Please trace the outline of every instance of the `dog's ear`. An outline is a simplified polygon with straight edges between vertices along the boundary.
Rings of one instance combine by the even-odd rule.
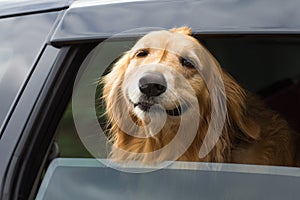
[[[204,64],[204,66],[211,66],[205,68],[201,71],[206,77],[210,77],[206,82],[207,85],[210,85],[211,89],[211,92],[218,92],[210,94],[211,98],[220,99],[216,102],[220,102],[215,105],[223,105],[222,103],[226,98],[227,115],[229,119],[228,123],[228,130],[234,127],[238,128],[246,137],[244,138],[250,138],[255,140],[259,138],[261,133],[261,129],[260,125],[256,121],[255,114],[249,112],[249,108],[247,107],[248,101],[256,101],[249,98],[251,97],[245,93],[247,93],[235,80],[235,79],[222,69],[219,63],[208,50],[202,52],[200,59]],[[226,96],[222,96],[223,92],[220,90],[222,87],[222,83],[223,81]],[[222,106],[218,106],[221,108],[218,108],[217,113],[222,113],[223,111]],[[222,76],[217,76],[220,72]],[[237,131],[232,131],[229,134],[236,132]]]
[[[253,98],[252,97],[246,94],[246,90],[245,92],[230,75],[225,72],[223,72],[223,78],[226,91],[227,102],[228,112],[228,116],[230,117],[231,123],[229,124],[236,124],[236,125],[243,134],[252,139],[257,139],[260,137],[261,129],[256,120],[253,113],[250,112],[246,102],[249,101],[254,101],[249,98]]]
[[[170,29],[170,32],[174,32],[183,34],[187,35],[191,35],[192,33],[192,29],[188,27],[184,26],[185,27],[181,27]]]
[[[241,131],[245,134],[251,138],[255,140],[259,138],[260,136],[261,131],[260,127],[256,122],[255,124],[255,120],[250,118],[251,119],[243,120],[239,120],[237,123]]]
[[[108,74],[103,77],[101,81],[104,86],[103,89],[103,99],[105,100],[106,104],[106,105],[109,109],[107,110],[112,110],[114,107],[114,101],[111,101],[111,99],[118,98],[118,93],[121,87],[122,81],[126,71],[126,69],[129,63],[129,54],[125,53],[114,65],[112,69]]]

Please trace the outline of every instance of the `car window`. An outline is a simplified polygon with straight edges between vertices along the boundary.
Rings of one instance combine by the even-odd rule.
[[[0,111],[0,131],[3,127],[4,121],[17,98],[17,94],[21,91],[22,86],[26,81],[26,79],[29,75],[33,66],[45,44],[44,42],[48,35],[54,21],[57,15],[56,13],[48,14],[40,14],[31,16],[27,16],[8,18],[4,18],[0,20],[0,44],[1,42],[0,51],[0,94],[1,98]]]
[[[105,109],[100,97],[102,89],[102,85],[99,82],[101,77],[109,71],[115,61],[134,44],[135,39],[126,39],[122,41],[108,41],[101,43],[89,54],[78,73],[76,79],[76,83],[73,88],[73,95],[57,129],[56,135],[57,135],[56,139],[60,147],[60,157],[91,157],[96,156],[100,158],[106,158],[108,151],[106,144],[105,127],[106,123],[105,114]],[[87,130],[81,131],[82,134],[78,134],[78,128],[82,127],[84,130],[86,125],[92,129],[91,131]],[[92,148],[88,150],[82,143],[83,139]],[[96,104],[86,105],[86,101],[94,100]],[[90,99],[91,92],[97,92],[92,95],[93,99]],[[95,136],[95,130],[101,131]],[[88,151],[94,149],[92,154]],[[101,148],[95,151],[94,146],[96,149],[100,147]],[[97,140],[96,137],[101,136]],[[80,119],[86,119],[83,121]]]
[[[61,158],[55,160],[51,163],[36,199],[37,200],[60,200],[69,199],[78,200],[85,199],[92,200],[96,199],[125,200],[137,200],[141,199],[145,200],[160,199],[164,200],[181,199],[188,199],[193,200],[204,199],[208,200],[223,199],[229,200],[236,199],[243,199],[247,200],[262,199],[278,200],[283,199],[298,199],[299,193],[298,187],[300,179],[298,169],[294,168],[256,166],[212,163],[175,162],[169,165],[166,168],[148,173],[123,173],[108,167],[101,162],[94,159],[83,159]],[[133,168],[138,166],[127,166]]]
[[[215,38],[198,35],[199,40],[208,48],[221,64],[222,68],[230,73],[243,87],[257,95],[268,106],[283,116],[295,130],[300,130],[299,119],[296,114],[299,109],[299,97],[297,93],[299,84],[300,70],[295,52],[300,51],[300,41],[298,37],[279,37],[274,39],[267,37],[259,36],[241,37],[232,37],[224,36]],[[72,98],[57,129],[57,140],[60,145],[61,157],[87,157],[94,156],[89,153],[82,141],[78,132],[80,127],[76,120],[86,119],[86,121],[91,120],[89,123],[99,123],[101,128],[97,129],[101,132],[100,136],[105,136],[107,129],[104,128],[106,124],[105,111],[104,103],[101,99],[103,85],[99,84],[101,77],[108,73],[113,65],[119,58],[122,54],[131,48],[138,38],[134,39],[131,38],[120,41],[106,41],[98,45],[89,55],[81,68],[76,85],[73,89],[74,93],[80,95],[80,98]],[[95,93],[94,98],[95,107],[84,107],[89,95],[85,85],[89,85]],[[96,140],[94,145],[102,148],[101,152],[106,152],[99,158],[104,158],[108,147]],[[98,137],[87,131],[84,136],[88,137],[90,133],[92,137]],[[96,125],[90,124],[90,128],[95,129]],[[286,67],[282,69],[282,63],[286,63]],[[98,121],[90,119],[96,116]],[[75,105],[76,114],[72,113]],[[285,103],[290,100],[290,104]],[[82,150],[82,154],[78,152]]]
[[[60,158],[51,162],[38,194],[38,199],[49,199],[84,198],[91,199],[98,198],[119,199],[121,193],[123,199],[152,199],[151,195],[155,193],[156,198],[173,199],[179,196],[183,198],[194,199],[201,197],[208,199],[224,198],[233,199],[240,199],[242,194],[247,194],[242,198],[249,199],[282,199],[287,194],[294,193],[295,186],[299,181],[298,169],[292,167],[227,164],[212,164],[206,169],[207,163],[202,165],[194,162],[175,162],[170,165],[166,164],[161,172],[151,168],[144,168],[134,164],[124,168],[112,165],[107,159],[110,155],[111,145],[108,132],[109,126],[106,116],[107,111],[102,98],[103,86],[100,81],[105,74],[109,73],[113,64],[117,62],[121,55],[130,49],[138,38],[133,37],[104,41],[91,51],[81,66],[76,78],[73,89],[73,95],[58,126],[55,139],[59,146]],[[195,37],[205,45],[220,63],[224,70],[228,71],[243,87],[259,96],[266,106],[270,107],[284,117],[295,130],[299,130],[299,118],[294,112],[299,109],[299,80],[300,70],[298,66],[298,59],[294,53],[300,49],[299,37],[292,36],[277,36],[273,38],[264,35],[236,36],[221,35],[216,37],[212,36],[195,35]],[[90,185],[90,192],[80,193],[80,188],[84,185]],[[273,194],[274,188],[266,185],[271,182],[278,182],[278,187]],[[137,168],[138,175],[123,172],[136,172]],[[150,172],[142,176],[140,172]],[[290,199],[294,199],[293,195],[288,197]],[[127,186],[122,188],[122,183]],[[68,182],[60,182],[62,179]],[[160,186],[162,180],[165,182]],[[176,193],[170,191],[181,191]],[[286,64],[285,68],[281,67]]]

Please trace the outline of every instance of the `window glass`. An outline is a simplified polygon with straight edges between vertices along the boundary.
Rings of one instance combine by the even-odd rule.
[[[107,120],[105,116],[106,110],[101,100],[102,86],[99,82],[102,76],[108,73],[113,65],[123,53],[131,48],[135,42],[135,38],[101,43],[87,56],[79,71],[73,89],[73,96],[57,129],[56,136],[60,151],[60,158],[54,160],[50,165],[43,181],[37,199],[51,199],[82,198],[91,199],[96,198],[119,199],[174,199],[180,195],[180,199],[198,199],[202,197],[208,199],[243,199],[295,199],[291,194],[296,194],[298,190],[295,186],[299,181],[299,169],[294,167],[250,165],[246,164],[185,162],[176,161],[161,168],[144,168],[134,163],[119,171],[107,161],[111,149],[106,130]],[[300,49],[300,41],[298,37],[279,36],[275,38],[261,36],[241,37],[237,36],[233,37],[220,36],[216,37],[204,37],[195,35],[197,39],[201,40],[220,63],[224,70],[228,71],[243,87],[259,96],[264,104],[282,115],[295,130],[299,130],[300,118],[294,113],[299,113],[300,105],[299,80],[300,70],[296,54]],[[80,192],[85,185],[90,185],[88,192]],[[275,190],[269,183],[276,182]],[[283,69],[283,63],[287,65]]]
[[[1,101],[0,106],[0,128],[2,125],[22,86],[25,82],[34,64],[38,57],[40,52],[45,44],[45,41],[49,33],[58,13],[48,13],[46,14],[40,14],[10,18],[5,18],[0,20],[0,71],[0,97]]]
[[[300,109],[299,100],[300,102],[299,85],[300,69],[298,66],[298,58],[296,55],[300,50],[300,39],[294,36],[290,37],[277,36],[272,38],[262,36],[240,37],[234,37],[220,36],[216,37],[196,35],[197,38],[207,47],[220,63],[223,69],[228,72],[246,89],[257,94],[266,105],[280,114],[287,120],[293,129],[300,131],[300,120],[297,114]],[[93,140],[98,136],[87,131],[84,133],[86,138],[95,138],[88,142],[100,150],[96,157],[105,158],[108,152],[108,148],[103,141],[107,139],[105,136],[105,128],[106,123],[105,112],[105,108],[101,99],[101,95],[102,87],[98,80],[109,71],[114,62],[116,62],[121,55],[132,47],[137,39],[128,38],[117,41],[107,41],[98,45],[89,55],[81,67],[73,92],[81,95],[76,110],[75,116],[79,117],[79,121],[92,121],[89,127],[93,130],[100,124],[101,128],[97,134],[103,138],[100,140]],[[71,100],[57,129],[57,140],[60,146],[61,157],[94,157],[84,145],[74,118],[73,106],[77,103]],[[92,89],[95,104],[87,108],[85,103],[91,94],[87,94],[87,84]],[[92,120],[96,116],[99,121]],[[284,62],[286,66],[282,68]]]
[[[212,163],[195,163],[179,162],[171,164],[167,168],[148,173],[139,174],[127,173],[123,173],[107,167],[96,160],[90,159],[59,158],[52,162],[45,176],[37,196],[36,200],[63,200],[67,199],[78,200],[90,200],[101,199],[118,200],[122,199],[127,200],[144,200],[161,199],[165,200],[182,199],[196,200],[201,199],[209,200],[222,199],[232,199],[255,200],[263,199],[270,200],[279,200],[284,199],[295,200],[299,199],[300,192],[298,188],[300,179],[298,169],[294,168],[256,166]]]
[[[73,90],[73,96],[57,129],[56,139],[60,147],[60,157],[91,157],[106,158],[108,152],[107,139],[104,132],[106,131],[105,126],[106,126],[105,109],[101,100],[102,90],[102,86],[99,82],[101,77],[109,71],[113,64],[123,53],[131,48],[136,39],[127,39],[120,41],[109,41],[100,44],[91,52],[82,65],[77,75]],[[83,127],[89,126],[90,130],[85,130]],[[86,102],[95,101],[90,104]],[[88,145],[90,149],[86,149]],[[83,130],[78,130],[82,127]],[[87,143],[84,146],[83,142]]]
[[[58,142],[59,148],[60,157],[70,158],[75,157],[79,157],[83,158],[88,157],[93,157],[90,154],[82,144],[82,143],[77,133],[73,118],[71,104],[69,104],[59,125],[57,129],[57,136],[56,141]]]

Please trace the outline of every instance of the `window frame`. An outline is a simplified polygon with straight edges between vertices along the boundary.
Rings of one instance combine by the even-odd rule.
[[[27,120],[24,128],[20,134],[20,138],[17,144],[9,164],[6,168],[5,179],[3,182],[2,199],[30,199],[34,198],[38,186],[40,182],[40,178],[43,170],[47,163],[47,158],[50,153],[55,130],[62,116],[71,96],[73,85],[78,69],[88,53],[93,49],[96,44],[94,42],[85,44],[61,47],[56,58],[51,63],[51,70],[46,79],[41,82],[45,81],[29,116]],[[22,112],[22,108],[15,110],[14,115],[18,115],[19,112]],[[6,130],[8,133],[13,127],[8,126]],[[38,63],[42,66],[36,66],[41,68],[45,63]],[[10,123],[11,124],[17,123],[13,119]],[[47,54],[42,55],[47,57]]]

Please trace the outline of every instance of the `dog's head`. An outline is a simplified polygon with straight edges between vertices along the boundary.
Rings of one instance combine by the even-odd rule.
[[[114,66],[111,72],[103,79],[104,87],[103,96],[106,103],[107,112],[112,128],[112,140],[123,149],[135,152],[147,152],[156,150],[171,141],[179,126],[183,119],[188,122],[197,120],[197,133],[196,144],[198,151],[209,125],[211,114],[212,97],[211,93],[218,90],[218,84],[215,84],[217,76],[218,81],[224,81],[227,95],[230,102],[229,109],[233,118],[239,118],[243,105],[244,91],[228,75],[223,73],[218,63],[214,58],[195,38],[191,36],[191,29],[184,27],[168,30],[150,32],[139,40],[130,51],[126,52]],[[150,141],[152,146],[145,150],[146,145],[145,141]],[[247,129],[247,126],[241,122],[241,129]],[[208,85],[217,89],[209,91]],[[225,91],[220,93],[226,100]],[[137,128],[132,125],[132,121],[140,128]],[[133,134],[140,137],[136,138],[132,137]],[[150,137],[155,138],[152,142]],[[189,134],[189,129],[185,131]]]
[[[149,112],[159,112],[159,107],[156,109],[151,109],[154,105],[158,105],[166,112],[169,117],[174,117],[183,115],[190,107],[188,100],[193,99],[194,92],[192,87],[188,87],[188,85],[200,87],[204,87],[203,83],[198,83],[201,79],[194,77],[199,75],[196,68],[201,66],[198,59],[197,53],[198,45],[193,38],[188,36],[190,31],[188,28],[170,31],[159,31],[150,33],[141,39],[132,49],[128,55],[129,63],[124,76],[123,89],[123,94],[128,104],[133,107],[134,114],[140,119],[145,122],[149,121]],[[181,30],[184,34],[177,32]]]
[[[154,112],[165,111],[169,117],[175,117],[183,115],[190,107],[190,101],[196,93],[207,97],[205,84],[201,78],[198,70],[203,67],[203,63],[200,63],[199,57],[201,53],[201,48],[199,43],[194,38],[190,36],[191,30],[185,27],[175,29],[168,31],[158,31],[152,32],[140,39],[131,50],[124,55],[116,65],[110,75],[106,79],[106,83],[112,80],[120,83],[121,95],[132,112],[142,123],[148,123],[149,119],[149,113]]]

